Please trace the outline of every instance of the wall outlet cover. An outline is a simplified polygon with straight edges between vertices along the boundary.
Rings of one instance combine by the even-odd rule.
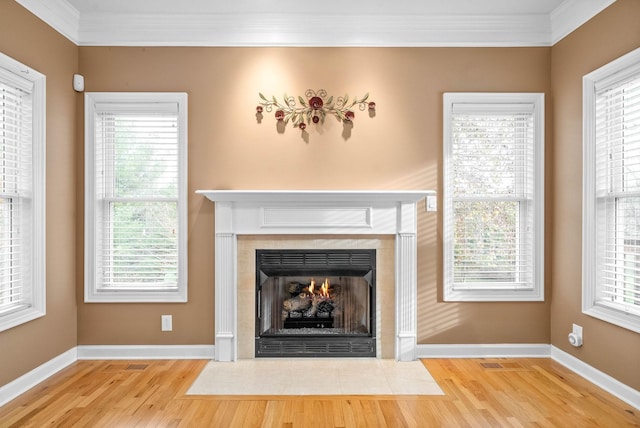
[[[162,315],[161,318],[161,330],[164,331],[172,331],[172,315]]]

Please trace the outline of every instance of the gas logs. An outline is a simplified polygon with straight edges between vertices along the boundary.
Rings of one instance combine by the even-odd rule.
[[[283,305],[282,316],[283,320],[292,319],[318,318],[327,319],[332,317],[332,313],[336,308],[340,291],[340,286],[331,286],[327,278],[320,287],[316,287],[315,279],[311,279],[309,285],[304,285],[298,282],[290,282],[287,287],[290,297],[284,300]]]

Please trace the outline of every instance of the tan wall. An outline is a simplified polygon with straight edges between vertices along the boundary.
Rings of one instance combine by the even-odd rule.
[[[512,91],[549,92],[550,48],[384,48],[160,48],[80,47],[79,63],[88,91],[186,91],[189,95],[189,298],[188,304],[79,304],[79,344],[213,344],[213,203],[193,193],[198,189],[436,189],[441,194],[442,94],[446,91]],[[419,210],[419,343],[550,343],[549,303],[441,303],[441,215]],[[302,95],[308,89],[326,89],[330,94],[360,96],[367,92],[378,105],[375,118],[359,110],[349,136],[338,121],[328,117],[323,127],[310,126],[306,135],[289,125],[283,133],[278,133],[273,115],[267,113],[259,125],[254,114],[259,92],[269,95]],[[160,314],[174,314],[174,332],[160,332]],[[81,256],[78,252],[78,298],[82,298]],[[82,174],[78,175],[78,187],[82,189]]]
[[[197,189],[436,189],[441,196],[442,93],[446,91],[526,91],[546,93],[547,123],[546,153],[547,274],[545,303],[442,303],[441,214],[419,212],[419,343],[551,343],[640,390],[637,356],[640,352],[638,335],[580,314],[581,164],[581,76],[640,44],[639,1],[619,0],[587,24],[552,48],[145,48],[76,47],[12,1],[0,1],[0,51],[47,74],[47,251],[47,317],[0,333],[0,386],[78,344],[213,344],[213,204],[193,193]],[[85,75],[88,91],[187,91],[189,95],[189,304],[83,304],[83,178],[82,97],[71,90],[71,75],[78,70]],[[310,127],[305,135],[290,127],[278,134],[274,119],[267,114],[259,125],[254,114],[259,91],[279,96],[284,92],[300,96],[307,89],[324,88],[334,95],[361,95],[368,91],[379,106],[374,119],[359,111],[350,133],[330,117],[321,129]],[[585,346],[579,350],[568,347],[565,337],[573,321],[585,326]],[[174,332],[160,333],[160,314],[174,314]]]
[[[551,318],[552,328],[551,343],[636,389],[640,391],[640,334],[613,325],[585,315],[581,313],[581,253],[582,197],[582,76],[640,46],[640,0],[619,0],[610,7],[553,47],[551,72],[553,84],[554,106],[554,144],[551,148],[554,158],[553,173],[554,193],[551,202],[553,207],[552,240],[553,265],[552,280],[553,285]],[[584,327],[584,345],[578,349],[571,347],[567,340],[567,335],[571,330],[573,322]]]
[[[77,336],[76,326],[75,277],[76,273],[75,250],[76,201],[75,196],[76,174],[75,168],[76,96],[71,84],[73,73],[77,71],[78,51],[76,46],[13,1],[0,1],[0,51],[46,75],[47,92],[46,173],[46,199],[47,285],[46,316],[0,333],[0,386],[14,379],[56,356],[76,346]]]

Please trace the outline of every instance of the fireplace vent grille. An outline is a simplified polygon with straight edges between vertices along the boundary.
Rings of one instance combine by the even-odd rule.
[[[261,270],[265,272],[276,271],[298,270],[299,271],[325,269],[337,272],[343,271],[350,272],[356,271],[365,272],[372,269],[375,265],[375,252],[370,250],[332,250],[328,251],[322,250],[259,250],[257,253],[257,263]]]
[[[307,357],[321,357],[325,356],[338,357],[376,357],[376,345],[375,338],[347,338],[328,340],[316,337],[310,337],[308,338],[263,338],[256,343],[257,349],[256,357],[288,357],[292,356]]]

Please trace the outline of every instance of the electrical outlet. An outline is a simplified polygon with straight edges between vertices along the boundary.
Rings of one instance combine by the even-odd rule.
[[[172,315],[162,315],[161,318],[161,331],[172,331]]]
[[[572,332],[578,336],[581,337],[583,336],[583,327],[575,324],[573,324],[573,328]]]
[[[581,326],[574,324],[573,323],[573,328],[571,333],[569,333],[568,338],[569,343],[573,346],[576,347],[580,347],[583,345],[583,341],[582,334],[583,330]]]

